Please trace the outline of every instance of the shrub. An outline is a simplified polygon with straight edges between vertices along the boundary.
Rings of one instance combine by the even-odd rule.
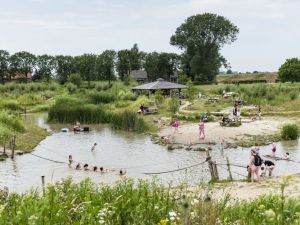
[[[0,127],[3,126],[13,131],[19,132],[23,132],[25,129],[24,124],[21,118],[16,116],[11,115],[4,111],[1,111],[0,114]]]
[[[82,79],[80,75],[81,74],[76,73],[72,73],[74,74],[71,74],[69,78],[69,82],[70,82],[78,87],[80,87],[81,83],[82,83]]]
[[[296,92],[291,92],[290,95],[290,99],[293,100],[297,99],[298,95]]]
[[[299,127],[295,124],[286,124],[282,127],[281,132],[281,137],[285,140],[296,140],[299,136],[299,131],[300,133]]]
[[[169,109],[172,113],[174,115],[178,112],[180,104],[179,103],[179,99],[177,97],[173,96],[169,101]]]
[[[77,88],[77,86],[72,83],[67,83],[66,87],[67,87],[69,93],[72,94],[76,92]]]

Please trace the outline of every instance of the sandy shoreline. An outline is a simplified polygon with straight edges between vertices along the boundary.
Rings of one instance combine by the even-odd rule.
[[[282,117],[267,117],[259,120],[243,122],[240,127],[226,127],[220,126],[219,122],[210,122],[205,124],[205,131],[206,135],[205,140],[199,139],[199,133],[198,124],[194,123],[184,124],[179,127],[179,131],[177,134],[170,126],[166,127],[163,127],[158,133],[159,136],[165,136],[169,137],[176,143],[188,144],[201,143],[205,144],[212,143],[220,143],[222,139],[227,143],[234,143],[236,139],[247,139],[247,136],[260,135],[267,135],[276,134],[284,124],[296,122],[298,120],[291,118],[287,119]]]

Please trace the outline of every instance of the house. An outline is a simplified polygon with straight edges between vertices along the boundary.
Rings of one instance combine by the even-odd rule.
[[[130,75],[132,78],[133,79],[138,82],[140,83],[144,83],[148,81],[148,76],[146,71],[144,70],[132,70]]]

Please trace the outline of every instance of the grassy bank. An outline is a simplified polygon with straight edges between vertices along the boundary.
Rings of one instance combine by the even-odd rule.
[[[216,200],[210,199],[209,195],[205,195],[195,192],[188,192],[181,189],[171,189],[160,185],[156,182],[148,182],[140,180],[137,184],[130,180],[124,179],[112,186],[102,185],[97,185],[87,180],[77,184],[68,179],[54,185],[50,185],[46,188],[44,197],[39,191],[33,191],[25,194],[19,195],[15,193],[8,195],[2,191],[0,198],[0,224],[63,224],[81,224],[130,225],[147,224],[151,225],[155,224],[160,225],[198,224],[215,225],[249,224],[253,225],[294,224],[299,224],[300,220],[300,213],[299,200],[286,198],[284,191],[287,182],[281,183],[281,195],[275,196],[276,195],[263,196],[251,201],[237,202],[225,196]]]

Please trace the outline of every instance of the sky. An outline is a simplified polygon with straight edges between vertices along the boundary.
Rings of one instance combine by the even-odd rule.
[[[19,51],[27,51],[37,54],[50,54],[79,55],[85,53],[94,53],[98,54],[107,49],[119,50],[131,48],[135,42],[142,51],[150,52],[155,51],[173,52],[180,53],[179,49],[169,44],[171,36],[180,25],[190,16],[207,12],[224,16],[235,24],[240,30],[237,41],[224,47],[221,51],[223,56],[228,60],[233,70],[242,72],[263,71],[277,71],[280,66],[287,58],[298,57],[300,53],[300,21],[299,17],[300,5],[300,0],[143,0],[8,0],[0,0],[0,49],[4,49],[12,53]]]

